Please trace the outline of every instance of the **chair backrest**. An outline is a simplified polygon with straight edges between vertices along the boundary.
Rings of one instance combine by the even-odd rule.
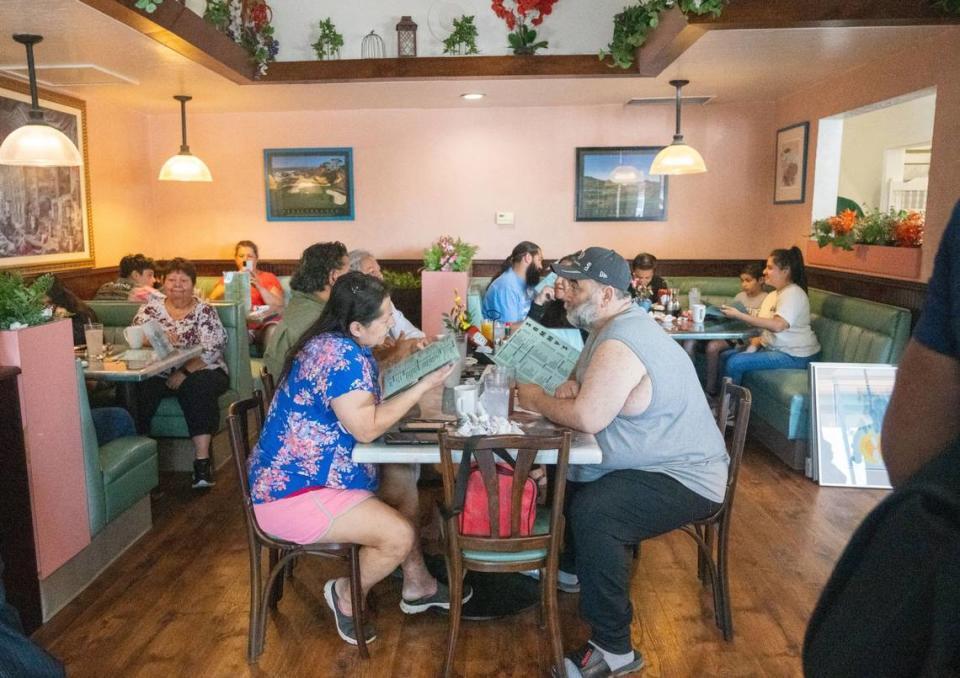
[[[241,499],[248,529],[248,534],[252,548],[254,540],[270,545],[283,545],[282,541],[276,539],[263,532],[256,520],[249,488],[247,462],[251,451],[248,420],[250,411],[254,413],[257,423],[258,433],[263,427],[263,398],[259,390],[254,397],[236,401],[230,405],[227,421],[232,451],[238,475],[238,480],[241,490]]]
[[[826,362],[897,363],[910,337],[910,314],[907,309],[812,288],[809,292],[811,315],[811,324],[821,346],[820,360]]]
[[[274,396],[276,384],[273,376],[265,364],[261,369],[260,377],[263,388],[263,393],[265,405],[268,410]]]
[[[730,458],[728,470],[728,477],[723,505],[721,510],[724,514],[724,520],[728,520],[734,498],[737,480],[743,455],[752,402],[752,396],[750,390],[740,386],[734,385],[730,379],[726,378],[723,382],[720,394],[720,405],[718,415],[718,424],[722,432],[726,433],[728,414],[733,416],[733,428],[728,440],[728,453]]]
[[[88,518],[91,536],[98,534],[105,526],[107,521],[106,498],[102,469],[100,461],[100,450],[86,388],[85,378],[81,361],[77,359],[76,363],[78,387],[78,396],[81,426],[85,479],[87,498]]]
[[[558,553],[562,520],[563,504],[571,438],[569,430],[555,435],[545,436],[501,435],[484,437],[477,442],[473,455],[487,491],[489,524],[494,532],[499,533],[500,516],[498,475],[496,469],[497,457],[492,450],[501,448],[509,450],[516,449],[516,461],[511,490],[510,523],[511,537],[483,537],[462,535],[451,529],[449,536],[455,548],[487,551],[514,552],[548,548]],[[524,485],[534,465],[537,454],[542,450],[557,450],[556,472],[553,482],[549,533],[543,535],[520,536],[521,509]],[[453,506],[456,477],[452,452],[463,450],[468,438],[450,436],[442,430],[439,439],[445,506],[448,510]]]

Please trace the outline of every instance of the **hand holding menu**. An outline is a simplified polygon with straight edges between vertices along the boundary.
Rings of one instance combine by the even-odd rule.
[[[518,381],[538,384],[548,393],[552,395],[560,384],[568,380],[577,362],[580,352],[558,338],[540,324],[528,318],[522,324],[493,355],[493,359],[496,364],[514,368]]]
[[[430,344],[383,371],[383,398],[387,398],[408,388],[426,375],[450,363],[458,361],[461,357],[458,347],[451,336]]]

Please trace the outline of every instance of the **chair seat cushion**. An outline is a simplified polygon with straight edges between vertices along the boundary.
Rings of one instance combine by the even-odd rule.
[[[485,561],[495,563],[520,562],[545,558],[548,553],[547,549],[537,549],[515,552],[505,552],[462,549],[464,558],[476,561]],[[550,510],[546,507],[539,507],[533,529],[533,535],[543,535],[549,533],[550,521]]]
[[[129,471],[157,454],[157,444],[155,440],[141,436],[131,436],[116,439],[100,447],[100,462],[104,480],[108,484],[124,475]]]

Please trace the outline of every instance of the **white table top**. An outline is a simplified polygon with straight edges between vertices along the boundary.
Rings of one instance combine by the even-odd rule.
[[[387,445],[382,438],[372,443],[357,443],[353,450],[352,461],[362,463],[425,463],[440,464],[439,447],[434,445]],[[574,431],[569,458],[569,464],[599,464],[602,460],[602,453],[593,435]],[[558,428],[539,415],[522,411],[510,416],[511,420],[518,422],[526,433],[533,435],[545,435],[557,432]],[[453,423],[453,417],[447,417],[441,411],[440,403],[443,388],[439,387],[428,392],[419,403],[421,412],[418,418],[440,419],[447,418]],[[557,450],[541,450],[537,456],[536,462],[544,464],[556,464]],[[454,461],[459,461],[460,453],[455,451],[453,455]]]
[[[180,366],[195,357],[199,357],[203,350],[201,346],[194,346],[183,349],[176,349],[172,353],[162,360],[145,361],[126,361],[108,360],[104,361],[96,360],[90,361],[84,372],[86,377],[108,381],[131,382],[137,382],[144,381],[163,372],[168,369]]]

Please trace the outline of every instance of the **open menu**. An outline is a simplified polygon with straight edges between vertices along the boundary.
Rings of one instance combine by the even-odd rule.
[[[448,364],[460,360],[460,353],[453,337],[447,337],[430,344],[383,371],[383,398],[387,398],[408,388],[426,375]]]
[[[581,352],[560,339],[548,329],[528,318],[520,326],[504,343],[492,357],[496,364],[514,368],[518,382],[534,383],[540,386],[548,393],[552,395],[558,386],[569,379]]]

